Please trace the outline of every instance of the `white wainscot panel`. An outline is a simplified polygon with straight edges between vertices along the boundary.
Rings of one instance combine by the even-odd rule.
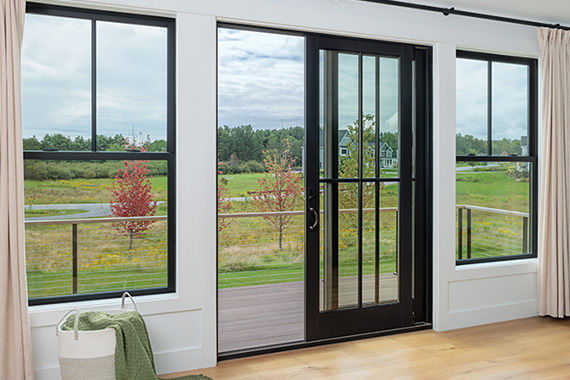
[[[202,314],[201,310],[194,310],[192,311],[187,311],[164,314],[145,315],[145,319],[149,333],[155,358],[157,373],[161,374],[185,371],[201,367],[202,359],[202,341],[201,337],[202,321]]]
[[[60,374],[57,353],[58,352],[55,325],[53,326],[44,326],[31,328],[31,332],[33,356],[36,380],[45,380],[60,379]]]
[[[524,273],[522,274],[473,279],[450,282],[448,304],[449,328],[453,329],[528,317],[537,315],[537,273]]]

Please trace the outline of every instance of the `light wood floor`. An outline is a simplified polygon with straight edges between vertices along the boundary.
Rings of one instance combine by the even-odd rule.
[[[215,368],[192,371],[183,374],[204,374],[216,380],[257,380],[296,379],[300,380],[323,379],[515,379],[570,379],[570,320],[556,320],[545,316],[524,319],[439,333],[429,330],[337,344],[222,362]],[[175,377],[171,375],[162,377],[165,379]]]

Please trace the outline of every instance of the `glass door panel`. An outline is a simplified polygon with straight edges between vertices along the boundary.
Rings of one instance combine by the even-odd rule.
[[[315,163],[307,172],[307,191],[311,194],[311,185],[320,190],[308,200],[309,207],[322,209],[322,224],[318,226],[318,217],[307,236],[307,287],[318,287],[318,292],[306,289],[307,340],[406,326],[412,324],[411,307],[411,203],[412,168],[411,113],[412,56],[410,48],[371,42],[358,45],[364,49],[357,49],[344,39],[318,38],[314,44],[308,43],[307,65],[313,64],[319,75],[319,82],[308,80],[314,87],[308,93],[318,94],[319,100],[310,104],[319,105],[312,120],[308,113],[307,132],[308,151],[318,145],[319,151],[318,172]],[[314,261],[310,247],[317,246],[313,239],[319,239],[318,263]],[[400,141],[402,136],[410,136],[409,141]],[[307,167],[311,167],[311,161],[307,160]],[[308,213],[307,221],[313,217]],[[311,199],[318,198],[318,204]],[[310,233],[316,229],[320,233]]]

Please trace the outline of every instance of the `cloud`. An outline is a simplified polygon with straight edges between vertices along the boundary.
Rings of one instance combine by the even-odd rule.
[[[35,135],[41,138],[47,133],[61,133],[65,135],[91,137],[91,20],[27,14],[22,57],[22,88],[24,137]],[[120,133],[127,134],[134,125],[134,131],[140,131],[154,139],[164,139],[166,128],[166,30],[160,27],[104,22],[97,21],[97,134],[113,135]]]
[[[218,56],[218,125],[235,126],[249,124],[258,129],[287,127],[304,125],[304,39],[300,37],[258,32],[223,29],[219,29]]]
[[[528,66],[493,62],[492,67],[492,126],[493,140],[502,139],[518,139],[527,135],[528,121]],[[487,68],[487,62],[467,59],[457,59],[456,102],[456,130],[463,135],[471,135],[487,141],[487,103],[488,99],[487,90],[488,85]]]
[[[382,128],[382,132],[391,132],[393,133],[398,132],[399,128],[399,117],[398,112],[395,112],[394,114],[387,119]]]
[[[25,138],[34,135],[41,137],[47,133],[63,133],[71,135],[90,136],[91,115],[90,38],[90,21],[37,15],[26,15],[26,24],[22,54],[22,96],[23,130]]]

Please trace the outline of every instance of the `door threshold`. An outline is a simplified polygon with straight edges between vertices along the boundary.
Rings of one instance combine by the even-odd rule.
[[[384,336],[430,329],[432,328],[432,323],[421,322],[412,326],[386,330],[376,332],[352,335],[311,341],[303,341],[286,343],[253,348],[224,352],[218,354],[218,361],[222,361],[280,352],[313,347],[350,341],[365,339]]]

